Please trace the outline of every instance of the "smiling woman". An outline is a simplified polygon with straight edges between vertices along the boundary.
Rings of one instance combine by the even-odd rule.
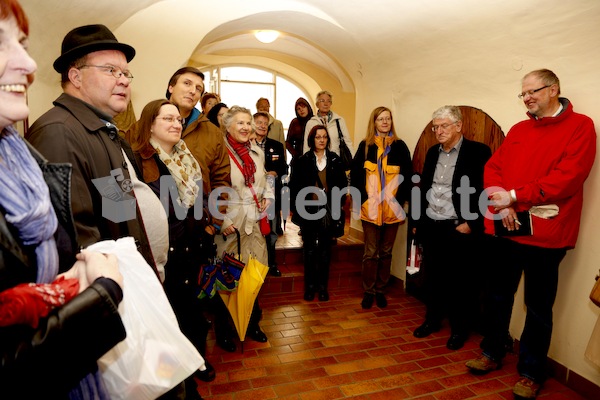
[[[74,392],[83,378],[86,388],[103,397],[105,393],[96,368],[96,360],[125,337],[125,331],[117,310],[123,295],[122,289],[123,281],[115,256],[83,251],[71,269],[59,276],[59,255],[64,248],[57,248],[57,242],[66,247],[74,241],[72,226],[56,216],[72,216],[70,204],[59,199],[70,199],[71,189],[65,176],[70,176],[71,166],[54,164],[51,169],[45,160],[22,139],[12,125],[28,117],[29,113],[25,94],[37,66],[28,53],[28,21],[17,0],[2,0],[0,4],[0,256],[0,320],[0,385],[3,397],[18,398],[64,398],[71,394],[86,397],[89,393]],[[51,293],[61,293],[53,299]],[[25,302],[26,308],[17,307]],[[32,378],[37,383],[31,386]],[[51,183],[50,189],[45,180]]]

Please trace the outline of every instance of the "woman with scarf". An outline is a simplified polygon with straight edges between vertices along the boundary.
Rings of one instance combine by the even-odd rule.
[[[127,138],[136,156],[141,158],[144,181],[162,201],[168,200],[169,250],[168,260],[165,266],[165,275],[164,288],[178,320],[181,330],[204,357],[206,353],[206,341],[209,325],[203,314],[204,308],[197,296],[197,282],[200,266],[213,256],[213,239],[214,229],[210,223],[211,218],[205,205],[207,189],[197,185],[202,176],[200,166],[181,138],[182,128],[182,120],[177,107],[167,99],[153,100],[145,106],[137,123],[139,128]],[[196,371],[194,375],[204,381],[214,380],[215,373],[213,367],[206,361],[206,369]],[[195,381],[189,378],[186,382],[187,398],[193,399],[191,393],[197,393]],[[198,218],[200,210],[202,217]]]
[[[26,119],[29,113],[26,91],[38,66],[28,54],[28,20],[17,0],[3,0],[0,5],[0,119],[0,350],[2,355],[0,371],[0,385],[3,398],[108,398],[95,361],[125,337],[125,330],[117,309],[123,295],[123,280],[115,257],[86,251],[77,255],[78,260],[72,268],[57,278],[61,266],[74,261],[62,256],[76,251],[74,229],[69,201],[71,188],[67,185],[70,165],[51,165],[21,138],[12,125]]]
[[[311,105],[305,98],[301,97],[296,100],[295,107],[295,111],[296,117],[291,122],[288,129],[288,133],[286,141],[286,148],[292,156],[292,160],[290,162],[291,173],[293,173],[294,166],[296,161],[303,153],[303,147],[306,124],[314,115]]]
[[[264,168],[264,154],[260,149],[250,138],[252,131],[252,115],[249,109],[238,106],[232,106],[223,116],[223,123],[227,133],[225,140],[230,159],[232,188],[238,196],[229,196],[228,205],[221,231],[223,235],[215,238],[217,245],[217,254],[229,253],[238,254],[238,245],[235,235],[230,236],[237,229],[240,234],[240,245],[242,261],[247,262],[251,253],[261,264],[268,265],[268,258],[266,240],[261,232],[259,222],[274,201],[274,181],[267,179],[268,175]],[[247,331],[247,335],[254,340],[260,342],[266,342],[267,338],[260,328],[258,324],[263,314],[256,299]]]
[[[320,301],[329,301],[328,285],[332,240],[334,237],[331,226],[324,227],[323,223],[326,217],[316,218],[314,214],[325,212],[330,214],[332,218],[336,215],[336,210],[341,211],[345,200],[347,180],[344,168],[338,155],[329,150],[329,133],[324,125],[316,125],[310,130],[307,140],[310,151],[301,156],[297,161],[297,167],[301,174],[292,175],[290,183],[292,203],[294,212],[292,221],[302,229],[304,262],[305,301],[312,301],[317,293]],[[324,194],[327,205],[323,206],[305,205],[319,199],[320,192]],[[297,211],[304,208],[305,213]],[[309,187],[308,192],[302,190]]]
[[[366,137],[360,144],[353,160],[351,171],[351,186],[357,188],[361,194],[361,217],[364,235],[365,247],[362,265],[362,274],[364,297],[361,304],[363,309],[371,308],[375,299],[378,307],[383,308],[387,306],[384,290],[390,278],[392,251],[399,225],[405,221],[404,205],[409,199],[411,186],[412,164],[409,150],[404,142],[396,135],[391,111],[386,107],[377,107],[371,112]]]

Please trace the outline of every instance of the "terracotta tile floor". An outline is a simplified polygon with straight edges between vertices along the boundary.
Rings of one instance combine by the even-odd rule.
[[[208,341],[207,357],[217,370],[216,380],[208,384],[199,381],[199,391],[205,400],[280,399],[314,400],[351,398],[360,399],[420,399],[424,400],[493,399],[513,399],[512,386],[517,380],[515,355],[509,354],[502,369],[483,376],[474,376],[466,371],[465,361],[479,355],[480,335],[473,335],[462,350],[452,352],[444,346],[449,335],[449,327],[425,339],[416,339],[411,333],[423,320],[425,309],[420,301],[405,293],[399,280],[389,288],[388,308],[382,309],[375,306],[369,310],[362,310],[360,305],[362,294],[359,280],[357,275],[347,283],[330,289],[330,302],[307,302],[302,299],[302,291],[280,292],[266,291],[260,295],[260,302],[264,312],[261,326],[270,340],[265,344],[246,339],[243,352],[228,353],[216,346],[212,331]],[[551,378],[545,385],[539,398],[549,400],[584,399],[577,394]],[[297,235],[297,228],[287,224],[285,239],[280,238],[279,248],[284,248],[284,242],[288,242],[288,248],[298,246],[301,240]],[[360,257],[354,261],[359,270]],[[284,279],[268,276],[268,280]]]

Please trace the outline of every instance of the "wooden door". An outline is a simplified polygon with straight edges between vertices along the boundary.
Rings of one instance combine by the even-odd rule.
[[[490,147],[493,153],[502,143],[505,136],[500,126],[487,114],[481,110],[470,106],[459,106],[463,117],[463,121],[462,134],[468,139],[484,143]],[[415,173],[421,174],[428,149],[432,146],[438,143],[435,137],[435,133],[431,131],[432,123],[431,120],[423,131],[413,153],[413,169]]]

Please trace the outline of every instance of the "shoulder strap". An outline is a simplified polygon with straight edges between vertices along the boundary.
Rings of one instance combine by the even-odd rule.
[[[241,172],[243,171],[241,166],[239,162],[235,156],[231,151],[229,147],[227,147],[227,149],[231,159],[233,159],[235,163]],[[248,186],[251,191],[252,195],[259,210],[260,209],[260,205],[255,192],[253,188],[252,184],[249,183]]]
[[[343,136],[340,125],[339,120],[340,119],[335,119],[338,131],[339,138],[340,142],[342,142],[344,141]]]

